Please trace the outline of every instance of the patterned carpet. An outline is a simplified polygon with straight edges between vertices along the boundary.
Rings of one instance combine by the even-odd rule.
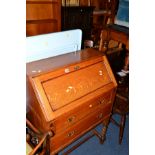
[[[129,153],[129,116],[127,116],[124,132],[123,140],[121,145],[119,145],[118,141],[118,137],[119,131],[118,127],[111,123],[110,123],[107,131],[106,140],[104,143],[105,144],[100,144],[98,138],[95,136],[90,139],[86,142],[84,143],[75,150],[69,154],[72,155],[128,155]],[[61,152],[60,151],[59,155],[62,155],[65,150],[66,150],[72,146],[71,144],[70,146]],[[116,115],[113,117],[117,120],[119,120],[120,117],[117,115]],[[97,126],[97,130],[101,130],[102,125],[98,125],[100,126]],[[73,143],[74,144],[77,142]]]

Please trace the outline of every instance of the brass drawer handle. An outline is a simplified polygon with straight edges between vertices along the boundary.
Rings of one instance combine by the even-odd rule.
[[[67,136],[70,137],[74,135],[75,133],[75,131],[72,131],[68,133]]]
[[[68,118],[68,122],[71,123],[75,120],[75,116],[71,116],[73,117]]]
[[[104,97],[101,101],[100,99],[100,104],[104,104],[105,103],[105,99]]]
[[[98,116],[99,120],[100,119],[103,117],[103,113],[100,113]]]
[[[101,70],[99,70],[99,75],[103,76],[101,75],[103,75],[103,71]]]
[[[80,67],[81,66],[76,66],[75,65],[74,70],[78,70]]]
[[[91,105],[90,103],[89,108],[92,108],[92,104]]]

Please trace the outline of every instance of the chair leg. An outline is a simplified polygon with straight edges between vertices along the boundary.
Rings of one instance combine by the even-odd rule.
[[[123,135],[125,124],[126,119],[126,115],[122,115],[121,118],[120,128],[119,135],[119,144],[123,143],[122,142]]]

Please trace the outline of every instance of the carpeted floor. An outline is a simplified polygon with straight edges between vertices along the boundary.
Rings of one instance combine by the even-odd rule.
[[[119,128],[113,124],[111,122],[109,125],[106,136],[106,141],[103,143],[105,144],[100,144],[98,138],[95,136],[90,139],[86,142],[84,143],[75,150],[69,154],[72,155],[128,155],[129,153],[129,116],[127,116],[125,127],[124,134],[123,138],[122,143],[123,144],[119,145],[118,140]],[[62,155],[66,150],[72,146],[72,145],[67,148],[59,153],[59,155]],[[98,125],[100,126],[97,126],[97,130],[101,130],[102,125]],[[115,115],[114,118],[118,120],[119,120],[120,117],[117,115]],[[73,143],[74,144],[77,142]]]

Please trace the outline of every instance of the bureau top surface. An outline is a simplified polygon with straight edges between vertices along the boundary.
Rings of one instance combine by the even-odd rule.
[[[86,49],[74,52],[61,55],[44,59],[36,61],[31,62],[26,64],[26,74],[30,76],[36,76],[45,72],[46,72],[57,69],[61,67],[67,66],[71,64],[75,64],[78,63],[95,58],[103,56],[103,55],[104,54],[99,51],[91,48],[87,48],[89,49]]]

